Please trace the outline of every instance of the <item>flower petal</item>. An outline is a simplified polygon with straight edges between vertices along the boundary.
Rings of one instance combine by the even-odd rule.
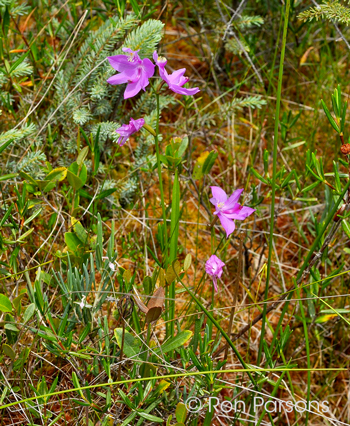
[[[151,78],[154,74],[155,70],[155,65],[149,60],[151,59],[146,58],[144,59],[143,60],[143,65],[145,72],[147,78]]]
[[[225,204],[225,209],[230,209],[234,208],[234,207],[241,195],[244,190],[245,189],[237,189],[237,190],[233,192],[231,196],[230,196]]]
[[[124,99],[127,99],[132,97],[138,94],[142,88],[141,84],[139,79],[138,81],[131,83],[128,84],[124,93]]]
[[[226,217],[230,219],[243,220],[249,216],[256,211],[255,209],[245,206],[243,206],[240,210],[234,213],[229,213],[225,214]]]
[[[212,194],[215,199],[220,203],[225,203],[227,199],[227,195],[223,189],[217,186],[211,186]]]
[[[201,89],[195,88],[188,88],[190,89],[184,88],[179,86],[169,85],[169,88],[174,92],[179,94],[188,96],[192,96],[199,92],[200,90]]]
[[[186,68],[185,68],[174,71],[172,74],[169,75],[169,81],[175,84],[177,84],[179,83],[181,78],[184,74],[186,72]],[[185,83],[187,80],[184,82]]]
[[[223,214],[221,212],[217,214],[220,220],[221,224],[226,232],[228,238],[235,230],[235,225],[234,221],[228,218]]]
[[[134,127],[135,131],[136,132],[140,130],[143,126],[145,124],[145,120],[142,118],[135,120],[131,118],[131,120],[130,120],[132,123]]]
[[[114,55],[116,56],[112,56],[108,57],[108,60],[111,66],[118,71],[122,71],[126,69],[127,68],[131,69],[138,65],[139,64],[135,63],[129,61],[127,56],[125,55]]]
[[[107,82],[112,85],[116,85],[126,83],[128,82],[128,77],[123,73],[118,74],[114,75],[107,79]]]

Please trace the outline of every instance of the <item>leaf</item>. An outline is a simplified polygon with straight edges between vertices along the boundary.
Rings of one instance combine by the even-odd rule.
[[[350,226],[348,222],[349,221],[343,220],[342,223],[342,228],[343,230],[350,239]]]
[[[13,305],[15,309],[18,314],[18,316],[21,312],[21,302],[22,298],[26,295],[26,293],[22,293],[13,300]]]
[[[338,317],[338,315],[334,313],[332,314],[328,314],[317,317],[317,318],[314,322],[318,324],[326,322],[334,318]]]
[[[16,356],[16,355],[14,351],[11,346],[7,345],[8,344],[3,344],[2,347],[2,349],[5,355],[9,357],[13,362]]]
[[[164,289],[163,287],[159,287],[155,292],[151,299],[150,300],[147,307],[148,311],[146,315],[146,322],[149,323],[156,321],[160,316],[162,312],[164,302],[165,294]]]
[[[337,124],[331,114],[323,100],[321,100],[321,103],[323,107],[325,113],[330,123],[336,132],[340,133],[340,130]]]
[[[5,312],[11,312],[12,310],[12,304],[10,300],[5,295],[1,294],[0,295],[0,311]]]
[[[182,423],[184,423],[186,419],[187,413],[186,405],[181,402],[179,402],[176,407],[175,415],[176,417],[177,422]]]
[[[152,290],[152,278],[148,276],[146,276],[143,281],[143,285],[146,296],[147,295],[151,294]]]
[[[138,411],[138,414],[142,417],[148,420],[159,423],[163,423],[165,421],[162,418],[158,417],[155,416],[144,412]]]
[[[312,45],[311,48],[310,46],[302,56],[299,63],[300,66],[304,65],[307,60],[309,54],[314,48]]]
[[[137,305],[139,308],[143,313],[147,313],[148,312],[148,308],[146,306],[142,301],[135,287],[133,287],[135,293],[134,300]]]
[[[192,261],[192,257],[190,253],[188,253],[185,258],[184,263],[184,268],[183,266],[184,271],[186,271],[190,268]]]
[[[126,332],[125,330],[123,351],[126,357],[135,359],[139,358],[141,342],[131,334],[127,331]],[[122,345],[122,341],[123,329],[121,328],[115,328],[114,333],[115,337],[120,348]]]
[[[19,332],[19,330],[14,324],[10,324],[8,323],[6,324],[5,324],[4,328],[7,330],[17,332]]]
[[[21,242],[27,237],[34,231],[34,228],[31,228],[31,229],[27,231],[23,234],[17,239],[17,242]]]
[[[41,213],[42,209],[43,208],[40,208],[36,210],[29,218],[25,220],[24,224],[23,224],[24,226],[31,222],[31,221]]]
[[[65,167],[58,167],[60,168],[56,168],[53,170],[47,175],[45,180],[47,180],[51,182],[55,182],[64,180],[67,174],[67,168]]]
[[[74,218],[72,216],[71,220],[75,234],[84,245],[87,244],[88,237],[85,229],[81,223]]]
[[[75,233],[67,232],[66,232],[64,237],[65,239],[66,244],[68,248],[71,252],[75,252],[82,248],[83,246],[83,244],[81,240],[77,237]]]
[[[27,307],[25,313],[24,311],[23,319],[23,323],[25,324],[30,320],[33,315],[35,311],[35,303],[32,303]]]
[[[166,280],[168,284],[170,284],[176,279],[176,275],[174,271],[174,269],[179,276],[181,269],[181,267],[179,261],[176,260],[174,264],[175,265],[169,265],[166,272]]]
[[[165,391],[171,384],[171,383],[165,380],[161,380],[159,383],[158,387],[156,388],[156,392],[159,393],[161,393]]]
[[[75,372],[73,370],[72,375],[72,380],[75,388],[79,388],[81,387],[79,381],[79,380]],[[82,390],[80,389],[76,390],[85,401],[85,397]]]
[[[19,174],[21,177],[29,182],[34,185],[37,186],[37,181],[28,174],[22,171],[20,171]]]
[[[85,159],[88,154],[89,150],[89,148],[90,147],[86,146],[80,152],[78,156],[76,161],[79,166],[82,165]]]
[[[214,151],[211,151],[205,160],[203,165],[202,167],[202,171],[203,175],[208,174],[209,174],[213,166],[215,161],[218,156],[218,153]]]
[[[158,348],[154,351],[159,354],[162,353],[166,353],[174,350],[185,344],[192,336],[193,332],[189,330],[185,330],[180,332],[175,336],[171,338],[166,342],[159,348]]]
[[[285,151],[296,148],[300,146],[305,144],[307,142],[305,141],[300,141],[302,142],[297,142],[282,149],[282,151]]]
[[[112,188],[105,190],[99,193],[99,194],[96,198],[96,200],[105,198],[114,193],[117,189],[115,188]]]
[[[69,170],[67,170],[67,179],[70,185],[72,186],[74,190],[79,190],[84,184],[82,180],[76,175]]]
[[[204,163],[208,156],[209,156],[209,152],[207,150],[200,155],[195,164],[193,171],[193,179],[196,180],[201,179],[202,175],[203,177],[203,171],[202,173]]]

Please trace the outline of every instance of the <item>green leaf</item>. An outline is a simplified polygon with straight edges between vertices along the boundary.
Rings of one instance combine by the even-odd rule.
[[[11,312],[12,310],[12,304],[8,297],[2,294],[0,294],[0,311],[5,312]]]
[[[213,166],[215,161],[218,156],[218,153],[214,151],[211,151],[208,156],[205,160],[204,163],[202,167],[202,171],[203,175],[208,174],[209,174]]]
[[[0,146],[0,155],[12,142],[16,139],[11,139],[5,142],[1,145]]]
[[[349,239],[350,237],[350,226],[348,222],[349,221],[343,220],[342,223],[342,228],[344,232],[345,232],[348,237]]]
[[[29,218],[25,220],[24,225],[27,225],[29,223],[36,217],[41,213],[42,209],[43,208],[40,208],[36,210]]]
[[[70,251],[75,252],[82,248],[83,247],[83,243],[80,240],[75,233],[67,232],[65,234],[65,241],[67,246]]]
[[[13,300],[13,305],[18,315],[21,313],[21,302],[22,298],[26,295],[26,293],[22,293]]]
[[[5,324],[4,328],[7,330],[17,332],[19,332],[19,330],[14,324],[10,324],[8,323],[6,324]]]
[[[67,168],[65,167],[58,167],[60,168],[56,168],[53,170],[47,175],[45,180],[47,180],[51,182],[55,182],[64,180],[67,174]]]
[[[180,332],[175,336],[171,338],[163,344],[160,348],[156,348],[155,351],[157,354],[170,352],[184,345],[192,336],[193,332],[189,330],[185,330]]]
[[[123,351],[126,357],[130,358],[137,359],[139,358],[141,343],[139,339],[134,337],[134,336],[127,331],[126,332],[125,330]],[[114,333],[115,337],[120,348],[122,346],[122,342],[123,330],[122,328],[115,328]]]
[[[186,271],[190,268],[192,261],[192,257],[190,253],[188,253],[185,258],[184,263],[184,268],[183,266],[184,271]]]
[[[340,133],[340,130],[337,124],[331,114],[323,100],[321,100],[321,103],[323,107],[325,113],[330,123],[337,133]]]
[[[293,149],[303,145],[307,142],[305,141],[300,141],[302,142],[297,142],[282,149],[282,151],[285,151]]]
[[[26,324],[32,317],[35,311],[36,307],[34,302],[27,307],[25,313],[24,311],[23,319],[23,323]]]
[[[186,405],[181,402],[179,402],[176,407],[175,415],[176,417],[177,422],[182,423],[184,423],[186,419],[187,413]]]
[[[155,416],[144,412],[138,411],[138,414],[142,417],[150,421],[156,422],[159,423],[163,423],[164,421],[164,419]]]
[[[136,0],[130,0],[130,3],[136,16],[138,16],[140,13],[140,9]]]
[[[266,184],[269,184],[269,182],[263,177],[252,167],[249,169],[252,174],[258,179],[261,181]]]
[[[3,175],[0,177],[0,181],[9,180],[13,178],[18,176],[20,174],[16,173],[14,173],[10,174]]]
[[[78,156],[76,161],[79,166],[83,164],[84,161],[87,156],[89,151],[89,147],[87,146],[80,151],[80,152]]]
[[[88,241],[88,237],[87,233],[85,229],[79,221],[75,221],[73,228],[76,235],[83,244],[84,245],[86,245]]]
[[[5,355],[9,357],[13,362],[16,357],[16,355],[12,347],[7,344],[3,344],[2,347],[2,349]]]
[[[176,260],[174,264],[174,268],[172,264],[168,266],[167,270],[166,271],[166,280],[168,284],[171,284],[176,278],[176,273],[179,274],[180,274],[181,268],[180,263]],[[175,268],[175,272],[174,270]]]
[[[79,380],[75,372],[73,370],[72,375],[72,380],[75,388],[79,388],[81,387],[79,381]],[[76,390],[85,401],[85,397],[82,390],[80,389]]]
[[[312,184],[304,188],[303,189],[301,192],[304,193],[309,191],[313,189],[317,186],[318,186],[320,182],[318,181],[316,182],[315,182]]]
[[[114,193],[117,189],[115,188],[110,188],[112,189],[108,189],[101,192],[99,194],[96,198],[96,200],[105,198]]]
[[[67,170],[67,179],[69,183],[73,188],[73,189],[78,190],[84,185],[83,181],[76,175],[69,170]]]

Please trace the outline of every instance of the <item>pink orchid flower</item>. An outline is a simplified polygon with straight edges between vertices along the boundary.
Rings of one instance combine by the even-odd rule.
[[[141,59],[138,54],[139,50],[133,52],[129,47],[121,49],[129,55],[117,55],[109,57],[108,58],[110,65],[120,73],[109,78],[107,82],[112,85],[127,83],[126,89],[124,93],[124,99],[130,98],[138,94],[142,88],[144,91],[149,82],[149,78],[154,75],[155,65],[147,58]]]
[[[144,126],[145,122],[143,118],[142,118],[135,120],[131,117],[129,124],[124,124],[115,131],[121,136],[118,140],[118,144],[122,147],[130,136],[138,131]]]
[[[250,215],[256,210],[246,206],[242,206],[237,202],[239,198],[243,191],[243,189],[239,189],[233,192],[233,193],[229,198],[225,191],[219,187],[215,186],[211,187],[213,197],[209,201],[215,206],[216,210],[213,214],[218,215],[220,220],[221,224],[226,231],[227,237],[234,232],[235,228],[234,220],[243,220]]]
[[[182,87],[185,83],[187,83],[189,79],[188,77],[184,77],[184,73],[186,72],[186,68],[180,69],[176,71],[169,75],[166,70],[165,66],[167,62],[166,58],[158,56],[156,50],[153,54],[153,58],[158,67],[160,76],[168,85],[170,90],[176,93],[189,96],[194,95],[200,91],[198,87],[189,89]]]
[[[223,272],[223,268],[226,264],[220,260],[216,255],[212,255],[207,261],[205,265],[205,269],[207,274],[210,275],[213,281],[214,287],[216,292],[218,291],[217,282],[217,278],[219,278],[220,279]]]

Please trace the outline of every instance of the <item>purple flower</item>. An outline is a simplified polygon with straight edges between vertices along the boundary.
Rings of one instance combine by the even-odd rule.
[[[141,89],[145,90],[145,88],[149,83],[149,78],[153,76],[155,67],[153,63],[147,58],[141,59],[138,54],[139,50],[133,52],[129,47],[121,49],[129,55],[117,55],[109,57],[108,58],[110,65],[120,73],[110,77],[107,81],[108,83],[114,85],[128,83],[124,95],[124,99],[130,98],[138,94]]]
[[[214,287],[216,292],[218,291],[217,282],[217,278],[219,278],[220,279],[223,272],[223,268],[226,264],[220,260],[216,255],[212,255],[207,261],[205,265],[205,269],[207,274],[210,275],[213,281]]]
[[[118,145],[123,146],[129,137],[133,134],[141,129],[145,123],[144,119],[142,118],[135,120],[131,117],[129,124],[124,124],[115,131],[121,136],[118,140]]]
[[[228,197],[224,190],[216,186],[211,187],[213,198],[210,199],[210,201],[216,208],[215,214],[219,217],[221,224],[227,233],[227,237],[232,234],[235,228],[235,224],[233,220],[243,220],[250,215],[256,210],[249,207],[243,206],[237,203],[240,196],[244,189],[239,189],[233,192],[233,193],[228,199]]]
[[[188,77],[184,77],[184,73],[187,72],[185,68],[175,71],[170,75],[166,72],[165,66],[167,62],[166,58],[158,56],[156,50],[153,54],[153,58],[155,62],[158,66],[160,76],[168,85],[171,90],[176,93],[189,96],[194,95],[200,91],[198,87],[190,89],[185,89],[187,88],[182,87],[189,79]]]

